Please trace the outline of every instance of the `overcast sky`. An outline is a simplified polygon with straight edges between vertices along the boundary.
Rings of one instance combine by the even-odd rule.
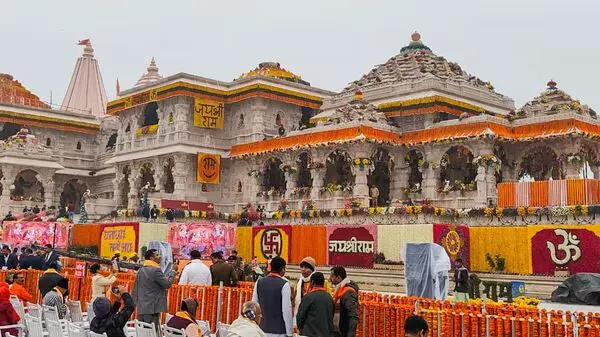
[[[91,38],[109,99],[115,98],[115,82],[119,77],[122,90],[133,86],[154,55],[163,76],[183,72],[228,81],[253,68],[261,61],[276,61],[317,87],[338,91],[371,69],[373,65],[383,63],[409,42],[411,33],[418,29],[424,42],[437,54],[459,63],[463,69],[493,84],[498,92],[514,98],[518,107],[541,92],[550,78],[556,79],[559,87],[600,112],[600,1],[513,0],[497,1],[476,0],[462,1],[351,0],[247,1],[222,0],[212,1],[156,0],[135,1],[131,0],[15,1],[2,0],[0,7],[0,72],[9,73],[47,102],[52,91],[54,104],[61,102],[77,58],[82,54],[82,47],[75,44],[80,39]]]

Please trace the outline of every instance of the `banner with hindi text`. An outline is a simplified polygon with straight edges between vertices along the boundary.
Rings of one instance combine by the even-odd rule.
[[[203,183],[218,184],[220,181],[221,159],[220,155],[216,154],[198,153],[197,156],[197,182]]]
[[[174,252],[189,259],[189,255],[192,250],[197,250],[201,253],[203,257],[208,257],[214,252],[220,251],[227,255],[235,248],[236,230],[236,224],[209,222],[204,222],[200,223],[171,223],[168,230],[167,241],[172,247]]]
[[[194,126],[204,128],[219,129],[223,129],[224,119],[224,105],[223,103],[211,100],[207,100],[199,98],[195,98],[194,105]]]
[[[126,222],[122,223],[100,224],[101,228],[100,247],[100,256],[104,258],[111,258],[116,252],[120,253],[122,257],[129,257],[138,252],[139,223],[135,222]]]
[[[372,268],[374,263],[374,255],[377,250],[377,227],[374,223],[367,225],[327,225],[328,265],[353,266],[367,268]]]
[[[258,262],[265,263],[267,260],[277,256],[280,256],[287,261],[289,261],[291,244],[290,240],[292,229],[290,225],[282,225],[280,226],[264,226],[252,227],[253,241],[253,256],[257,257]]]

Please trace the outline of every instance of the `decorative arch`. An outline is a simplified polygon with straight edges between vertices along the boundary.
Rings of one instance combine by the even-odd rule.
[[[552,179],[560,179],[564,178],[564,174],[562,168],[558,155],[553,149],[546,145],[542,145],[530,149],[521,159],[518,177],[518,181],[528,181],[532,180],[536,181]]]
[[[125,129],[125,133],[127,133],[131,131],[131,127],[130,123],[128,123]]]
[[[88,187],[84,182],[78,179],[72,179],[63,184],[63,190],[60,196],[60,206],[63,207],[67,206],[69,209],[73,209],[77,214],[79,211],[79,206],[81,199],[81,197]]]
[[[76,145],[76,149],[79,150],[83,149],[82,148],[82,145],[80,141],[78,141]]]
[[[153,166],[152,163],[147,162],[142,165],[139,172],[140,172],[141,184],[140,186],[145,186],[148,182],[151,189],[156,186],[154,178],[154,175],[155,171]]]
[[[263,186],[263,190],[269,192],[273,194],[283,195],[286,190],[286,185],[285,174],[281,168],[282,162],[279,158],[273,157],[266,161],[264,165]]]
[[[21,129],[22,126],[14,123],[4,123],[2,130],[0,132],[0,140],[5,140],[12,136],[17,134]]]
[[[444,190],[472,190],[476,188],[474,183],[477,173],[477,167],[473,162],[474,156],[470,149],[462,145],[458,145],[452,147],[446,151],[440,162],[440,180],[444,187]]]
[[[119,200],[121,206],[127,207],[128,206],[128,202],[129,194],[131,189],[129,180],[131,173],[131,168],[129,165],[125,165],[127,166],[124,166],[121,173],[123,174],[123,178],[121,182],[120,181],[121,196],[121,200]]]
[[[581,161],[580,176],[585,179],[598,179],[599,177],[595,176],[598,167],[600,163],[598,157],[598,153],[591,147],[587,144],[581,144],[578,154],[580,156],[577,159]]]
[[[238,120],[237,128],[240,129],[245,127],[244,120],[244,114],[242,113],[240,113]]]
[[[354,175],[352,171],[352,159],[348,153],[341,149],[337,149],[330,153],[326,160],[326,169],[324,182],[325,184],[325,188],[330,189],[335,186],[337,189],[341,189],[345,191],[351,191],[354,185]]]
[[[297,175],[296,179],[297,179],[296,183],[298,188],[312,188],[312,176],[309,167],[310,161],[311,163],[311,158],[308,152],[303,152],[299,154],[297,161]]]
[[[391,180],[390,175],[393,163],[393,162],[388,150],[381,148],[377,148],[371,157],[373,164],[373,169],[368,176],[369,194],[371,198],[371,203],[373,207],[388,205],[390,202],[390,184]]]
[[[142,113],[141,120],[141,126],[143,127],[158,124],[159,122],[158,110],[159,108],[157,102],[149,102],[144,108],[143,115]]]
[[[30,169],[25,169],[18,173],[13,183],[10,187],[11,191],[11,199],[19,201],[26,200],[31,201],[44,202],[44,188],[41,179],[42,179],[39,173]]]
[[[50,138],[48,138],[50,137],[46,138],[46,147],[51,147],[52,143]]]
[[[167,157],[166,163],[164,166],[164,189],[165,193],[174,193],[175,185],[174,179],[173,172],[175,166],[175,162],[173,158],[169,157],[168,159]]]
[[[423,152],[415,149],[410,149],[405,157],[405,161],[408,165],[409,170],[408,181],[408,189],[412,192],[420,192],[422,189],[423,177],[421,169],[429,165],[425,163]]]

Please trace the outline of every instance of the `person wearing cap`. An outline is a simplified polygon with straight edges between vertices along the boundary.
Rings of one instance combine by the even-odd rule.
[[[332,296],[325,290],[325,276],[319,272],[314,272],[310,278],[310,290],[305,295],[302,300],[296,317],[298,327],[302,336],[328,337],[333,335],[335,331],[333,321],[335,310],[335,305]]]
[[[118,286],[118,292],[114,294],[120,298],[111,305],[110,301],[105,297],[97,297],[92,304],[95,317],[92,320],[90,324],[90,330],[95,333],[101,334],[106,333],[107,336],[114,337],[126,337],[124,330],[124,328],[131,317],[135,307],[133,299],[123,286]],[[119,309],[123,306],[121,310]]]
[[[59,319],[64,319],[67,314],[67,308],[65,304],[65,299],[68,295],[68,289],[69,285],[68,280],[69,279],[63,278],[58,281],[56,286],[46,294],[43,298],[43,304],[49,306],[57,308]]]
[[[212,280],[212,285],[219,286],[222,281],[224,286],[231,287],[237,287],[237,277],[233,266],[227,263],[223,260],[223,256],[221,252],[213,252],[211,255],[211,259],[213,263],[210,267],[211,274]]]
[[[198,302],[194,299],[190,297],[181,301],[181,310],[175,313],[175,315],[167,322],[167,326],[172,328],[177,329],[185,330],[185,337],[197,337],[201,336],[201,330],[198,324],[195,319],[198,305]]]

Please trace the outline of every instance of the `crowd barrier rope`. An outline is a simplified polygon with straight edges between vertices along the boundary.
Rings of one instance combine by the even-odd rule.
[[[362,337],[398,336],[403,335],[404,321],[416,312],[425,318],[429,325],[428,337],[600,337],[600,313],[589,313],[539,309],[532,306],[521,306],[499,303],[481,303],[477,301],[461,303],[361,291],[359,295],[360,305],[358,332],[357,336]],[[239,315],[244,302],[251,300],[253,289],[253,282],[241,282],[238,287],[203,286],[181,285],[175,284],[167,291],[168,313],[173,314],[178,310],[183,298],[194,297],[199,303],[196,319],[208,321],[213,329],[217,322],[231,324]],[[66,267],[61,271],[69,280],[69,299],[79,300],[84,311],[91,298],[91,277],[80,278],[74,277],[74,267]],[[19,271],[25,275],[25,287],[37,302],[42,302],[38,289],[38,281],[44,271],[30,270]],[[132,290],[135,276],[133,273],[118,273],[115,285],[124,285],[127,289]],[[15,271],[1,271],[0,275],[4,278]]]

